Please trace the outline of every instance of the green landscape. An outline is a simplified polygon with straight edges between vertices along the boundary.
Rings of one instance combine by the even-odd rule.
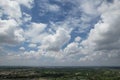
[[[120,68],[118,67],[0,67],[0,80],[120,80]]]

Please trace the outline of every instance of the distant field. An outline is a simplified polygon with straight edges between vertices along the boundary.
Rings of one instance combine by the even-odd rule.
[[[0,67],[0,80],[120,80],[120,68],[118,67],[46,67],[48,68],[42,67],[41,68],[35,67]]]

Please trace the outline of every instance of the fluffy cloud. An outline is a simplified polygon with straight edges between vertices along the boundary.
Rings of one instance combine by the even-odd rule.
[[[44,38],[42,42],[42,46],[41,47],[46,50],[59,51],[64,45],[65,44],[69,41],[70,37],[69,33],[65,30],[63,28],[59,28],[56,32],[56,34],[50,35],[49,35],[45,37]]]
[[[101,6],[100,8],[99,6],[99,10],[101,13],[101,20],[93,27],[95,28],[91,30],[89,34],[88,39],[87,39],[81,43],[84,47],[84,48],[86,52],[88,48],[88,52],[92,51],[89,56],[84,59],[88,59],[89,57],[89,59],[93,58],[94,59],[98,59],[98,57],[101,57],[103,59],[105,58],[109,60],[114,60],[110,63],[113,63],[114,61],[118,61],[119,52],[120,46],[119,48],[120,42],[120,35],[119,37],[120,33],[119,31],[120,29],[120,19],[119,21],[120,13],[119,14],[120,10],[118,7],[120,7],[119,4],[120,6],[120,2],[119,0],[115,0],[114,3],[108,3],[104,2]],[[114,59],[112,58],[110,58],[110,56],[114,56]],[[98,52],[100,53],[100,55],[95,53]],[[115,56],[113,55],[117,55],[116,58],[115,60]],[[103,64],[105,64],[104,62]],[[93,57],[90,57],[91,56]]]
[[[22,17],[22,16],[19,4],[15,1],[7,0],[1,0],[0,4],[1,12],[0,10],[1,16],[1,17],[4,16],[3,18],[9,19],[13,18],[17,20]]]
[[[31,48],[33,48],[37,47],[37,45],[32,43],[32,44],[27,45]]]
[[[22,13],[23,13],[19,2],[16,0],[1,0],[0,3],[0,43],[1,47],[0,51],[0,55],[4,54],[4,56],[2,59],[2,56],[0,60],[2,60],[3,63],[4,61],[3,59],[11,59],[11,56],[14,56],[14,54],[16,51],[9,49],[18,46],[19,44],[25,41],[24,32],[24,31],[21,27],[22,23],[23,25],[22,20],[22,16],[23,18]],[[20,50],[25,50],[24,47],[21,47]],[[18,51],[17,51],[18,53],[20,52]],[[25,1],[27,0],[23,0]],[[9,48],[6,48],[7,47]]]
[[[40,58],[41,53],[33,50],[29,50],[31,51],[26,51],[22,54],[20,54],[20,57],[23,58],[27,58],[28,59],[33,58],[37,59]]]
[[[56,4],[52,5],[48,4],[47,7],[48,5],[48,10],[54,12],[58,12],[60,9],[61,8],[57,5]]]
[[[120,23],[119,25],[120,21],[119,19],[120,15],[120,12],[119,14],[120,9],[118,8],[120,3],[119,1],[115,1],[114,4],[108,5],[104,3],[102,6],[106,6],[107,7],[104,11],[103,9],[105,8],[101,7],[100,7],[99,11],[100,10],[102,14],[101,17],[102,21],[101,19],[95,26],[94,29],[91,30],[88,38],[86,42],[90,45],[92,45],[92,46],[96,48],[94,49],[101,50],[106,50],[119,49],[120,47],[118,46],[120,42],[119,43],[120,39],[118,38],[120,38],[119,34],[120,35],[119,29],[120,31],[120,25],[119,27]]]
[[[50,12],[51,13],[55,13],[59,11],[61,10],[59,9],[61,9],[59,5],[55,4],[51,4],[49,0],[38,0],[40,1],[36,1],[38,6],[39,6],[40,10],[39,8],[39,16],[43,16]]]
[[[74,42],[72,43],[71,43],[68,45],[67,46],[64,50],[65,53],[69,55],[72,54],[76,54],[80,53],[79,43]]]
[[[20,27],[22,23],[21,18],[23,17],[22,14],[21,8],[20,4],[22,4],[23,1],[24,3],[23,5],[29,6],[26,4],[32,3],[32,1],[26,0],[18,1],[20,0],[1,0],[0,5],[1,10],[0,11],[0,44],[9,44],[11,45],[19,43],[19,42],[23,42],[25,39],[23,35],[24,35],[24,30]],[[20,1],[21,3],[19,3]]]
[[[31,21],[32,17],[28,14],[24,12],[23,13],[22,15],[24,16],[22,20],[23,23],[26,23]]]
[[[96,1],[92,0],[87,1],[89,0],[82,0],[84,1],[80,1],[80,4],[82,5],[80,5],[84,13],[88,14],[89,15],[95,15],[93,16],[98,15],[98,13],[97,9],[99,5],[103,0],[94,0]],[[93,4],[93,2],[94,2],[94,3]]]
[[[25,36],[28,42],[31,42],[36,43],[41,42],[41,41],[46,34],[42,34],[47,26],[46,24],[40,23],[31,23],[28,28],[25,32]]]
[[[0,44],[14,44],[18,43],[22,41],[24,41],[24,39],[23,34],[22,36],[23,30],[16,27],[18,26],[18,25],[16,21],[11,19],[12,20],[0,20]]]
[[[78,42],[81,40],[81,36],[80,38],[79,36],[75,38],[75,41]]]
[[[22,51],[24,51],[26,49],[23,47],[18,48]]]

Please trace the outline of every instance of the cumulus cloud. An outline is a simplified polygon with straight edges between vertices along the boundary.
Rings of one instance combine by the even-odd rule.
[[[43,31],[44,33],[44,31],[47,26],[46,24],[40,23],[31,23],[28,28],[25,32],[25,36],[28,42],[30,42],[37,43],[41,41],[45,35],[46,34],[41,34]]]
[[[28,45],[30,48],[34,48],[38,46],[37,45],[32,43]]]
[[[76,54],[80,53],[80,50],[79,43],[75,42],[68,44],[66,48],[64,50],[65,53],[69,55],[72,54]]]
[[[26,49],[23,47],[18,48],[22,51],[24,51]]]
[[[52,5],[48,4],[50,5],[46,5],[48,6],[48,10],[54,12],[58,12],[60,9],[61,8],[57,5],[56,4]]]
[[[119,25],[120,21],[119,19],[120,15],[119,13],[120,9],[118,9],[120,3],[118,2],[120,1],[115,1],[114,4],[109,5],[105,4],[101,5],[104,6],[108,5],[106,6],[110,8],[105,8],[108,9],[103,11],[104,8],[102,7],[100,7],[100,11],[102,11],[101,20],[95,25],[94,29],[91,30],[88,38],[86,42],[87,42],[91,45],[92,45],[98,50],[104,50],[104,49],[106,50],[119,49],[119,33],[120,35],[119,31],[120,29]]]
[[[84,13],[85,13],[89,15],[94,15],[94,17],[97,13],[98,15],[98,13],[97,9],[99,5],[103,0],[94,0],[96,1],[92,0],[87,1],[89,0],[82,0],[84,1],[80,1],[80,4],[82,5],[80,5]],[[93,4],[93,2],[94,2],[94,3]]]
[[[75,39],[76,42],[79,42],[81,39],[81,37],[77,36]]]
[[[12,20],[0,20],[0,44],[14,44],[18,43],[25,40],[24,39],[24,38],[22,34],[20,34],[24,32],[22,31],[24,30],[17,28],[18,25],[16,21],[11,19]]]
[[[0,17],[4,19],[8,19],[6,20],[11,19],[16,19],[16,22],[17,20],[19,24],[20,23],[20,19],[22,16],[22,15],[19,4],[15,1],[7,0],[1,0],[0,5],[1,11],[0,12],[1,16]]]
[[[38,0],[40,1],[36,1],[38,6],[39,6],[40,10],[39,8],[39,16],[43,16],[50,12],[53,13],[59,12],[61,9],[59,5],[55,4],[52,4],[48,1],[50,0]]]
[[[81,43],[84,46],[85,52],[87,48],[89,51],[89,53],[92,49],[93,54],[92,52],[91,55],[88,56],[92,56],[93,59],[94,59],[99,56],[99,57],[101,56],[102,59],[107,58],[105,59],[114,60],[110,63],[113,63],[114,61],[118,61],[118,58],[116,59],[109,58],[110,55],[118,55],[119,57],[119,52],[118,54],[120,47],[119,48],[120,42],[120,35],[119,37],[120,33],[119,34],[120,26],[119,25],[120,21],[119,19],[120,15],[120,9],[118,8],[120,4],[119,0],[115,0],[114,3],[108,4],[110,3],[106,3],[106,2],[102,4],[99,8],[99,10],[101,13],[101,19],[94,27],[94,29],[91,29],[90,33],[89,34],[88,38]],[[91,59],[90,57],[86,57],[85,59],[86,59],[90,58]],[[101,55],[95,53],[97,52],[101,53],[99,54]],[[93,58],[92,54],[93,55],[95,56]],[[105,64],[104,62],[103,64]]]
[[[22,16],[23,18],[22,13],[23,13],[20,5],[22,5],[16,0],[1,0],[0,3],[0,44],[1,46],[0,55],[4,54],[4,55],[3,59],[1,56],[0,63],[6,63],[4,62],[6,58],[6,62],[8,58],[9,59],[13,59],[10,57],[16,55],[14,54],[16,51],[9,49],[15,47],[17,50],[16,46],[21,45],[19,44],[25,41],[24,32],[23,28],[20,26],[23,24],[22,21]],[[20,50],[25,50],[24,47],[21,47]],[[19,53],[19,51],[16,52]],[[27,0],[23,0],[25,1]],[[7,47],[9,48],[6,48]]]
[[[22,54],[20,54],[20,58],[25,58],[29,59],[33,58],[37,59],[40,58],[41,53],[33,50],[29,50],[31,51],[26,51]]]
[[[22,20],[23,23],[26,23],[31,21],[32,17],[28,14],[24,12],[23,13],[22,15],[24,16]]]
[[[69,41],[70,37],[69,33],[65,30],[63,28],[59,28],[56,32],[56,34],[50,35],[49,35],[45,37],[44,38],[42,42],[42,46],[41,47],[46,50],[49,50],[52,51],[50,50],[55,51],[59,51],[62,47],[63,45],[64,47],[64,43],[65,44]]]
[[[1,0],[0,5],[1,10],[0,11],[0,44],[4,44],[8,45],[6,44],[14,45],[12,44],[17,44],[24,41],[25,40],[24,35],[24,30],[20,27],[22,23],[22,22],[21,18],[23,17],[22,14],[21,6],[19,6],[23,3],[22,2],[25,4],[22,4],[27,6],[31,3],[33,2],[29,0],[21,0],[23,1],[15,0]],[[20,2],[22,3],[19,3]]]

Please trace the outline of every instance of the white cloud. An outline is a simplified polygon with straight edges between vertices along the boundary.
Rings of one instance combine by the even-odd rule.
[[[15,51],[13,49],[13,51],[9,49],[6,48],[6,46],[13,47],[14,45],[14,47],[19,45],[20,43],[24,42],[25,38],[24,35],[24,31],[21,27],[21,26],[23,23],[22,24],[22,20],[21,18],[23,17],[22,14],[23,13],[20,5],[17,1],[18,0],[1,0],[0,3],[0,43],[2,50],[0,50],[1,53],[2,51],[2,55],[3,53],[5,57],[6,56],[5,60],[7,57],[8,59],[11,54],[12,56]],[[21,46],[20,50],[24,50],[23,46],[22,48]],[[19,51],[18,52],[19,54]]]
[[[65,56],[64,55],[62,51],[47,51],[49,52],[45,52],[45,54],[41,54],[45,57],[52,58],[56,60],[63,60],[61,59]]]
[[[59,6],[55,4],[53,5],[49,4],[48,6],[48,10],[54,12],[56,12],[60,10],[60,7]]]
[[[57,12],[61,10],[60,6],[56,4],[52,4],[47,0],[39,0],[41,1],[36,1],[38,2],[37,5],[39,6],[40,10],[39,11],[39,15],[42,16],[46,14],[48,12],[54,12],[52,13]]]
[[[22,51],[24,51],[26,49],[23,47],[18,48]]]
[[[29,51],[26,51],[22,54],[20,55],[24,57],[25,58],[29,58],[27,59],[33,58],[37,59],[40,58],[41,53],[33,50]],[[21,58],[22,58],[22,57],[21,56]]]
[[[30,22],[32,18],[29,14],[23,12],[23,16],[24,16],[22,21],[24,22],[22,23]]]
[[[108,8],[107,9],[105,12],[103,12],[101,16],[102,20],[101,20],[95,25],[94,29],[91,30],[88,38],[87,42],[89,42],[91,46],[92,44],[94,45],[96,49],[101,49],[99,50],[104,49],[106,50],[111,49],[109,50],[114,49],[119,49],[120,47],[118,46],[120,42],[119,43],[120,39],[118,38],[120,38],[119,34],[120,35],[119,29],[120,31],[120,27],[119,25],[120,21],[119,19],[120,15],[119,11],[120,13],[120,9],[118,8],[120,3],[119,1],[116,1],[115,3],[107,7],[110,7]]]
[[[65,53],[69,55],[72,54],[79,54],[80,52],[80,50],[79,43],[75,42],[68,44],[66,48],[64,50]]]
[[[82,8],[83,12],[89,15],[94,15],[94,17],[97,13],[98,15],[97,9],[98,5],[104,0],[88,0],[90,1],[86,0],[82,0],[84,1],[80,1],[80,5],[81,3],[80,7]]]
[[[75,39],[76,42],[79,42],[81,39],[81,37],[77,36]]]
[[[15,44],[20,42],[24,40],[23,34],[22,36],[21,33],[23,33],[22,29],[17,28],[18,25],[16,21],[12,19],[10,20],[0,20],[0,44]]]
[[[1,10],[0,11],[0,34],[1,32],[0,37],[0,44],[11,45],[17,44],[24,41],[25,40],[23,34],[24,36],[24,32],[23,29],[19,26],[22,26],[19,24],[23,24],[21,22],[22,14],[20,5],[17,1],[13,0],[1,0],[0,5]]]
[[[27,45],[32,48],[36,48],[38,46],[36,44],[30,43],[32,44]]]
[[[42,48],[46,50],[59,51],[62,47],[62,46],[68,42],[70,38],[70,36],[68,32],[62,28],[60,28],[55,32],[57,33],[53,35],[49,35],[43,38],[41,49]]]
[[[91,55],[93,59],[99,60],[98,59],[100,58],[104,60],[104,58],[105,58],[111,61],[113,61],[108,64],[108,65],[111,64],[115,64],[112,62],[118,62],[118,58],[114,59],[113,58],[109,58],[109,56],[115,55],[114,54],[119,56],[120,42],[120,22],[119,17],[120,19],[120,12],[119,14],[120,10],[119,8],[120,6],[120,2],[119,0],[115,0],[114,3],[108,4],[110,3],[103,3],[99,8],[100,13],[101,11],[101,20],[99,20],[99,21],[90,32],[88,38],[81,43],[84,47],[83,49],[84,51],[88,51],[89,55],[88,57],[85,57],[85,60],[89,58],[90,60],[91,58]],[[95,53],[99,52],[101,55]],[[93,57],[92,55],[93,55],[94,55]],[[105,64],[104,62],[103,64]]]
[[[46,24],[40,23],[31,23],[31,25],[29,25],[28,30],[25,31],[25,36],[29,43],[30,42],[36,43],[41,42],[42,38],[43,40],[42,36],[43,38],[46,34],[43,33],[45,29],[47,26]]]
[[[0,13],[1,13],[3,17],[4,14],[7,18],[8,19],[15,18],[13,19],[20,20],[18,19],[22,17],[22,16],[19,4],[15,1],[7,0],[1,0],[0,5],[1,9]]]

